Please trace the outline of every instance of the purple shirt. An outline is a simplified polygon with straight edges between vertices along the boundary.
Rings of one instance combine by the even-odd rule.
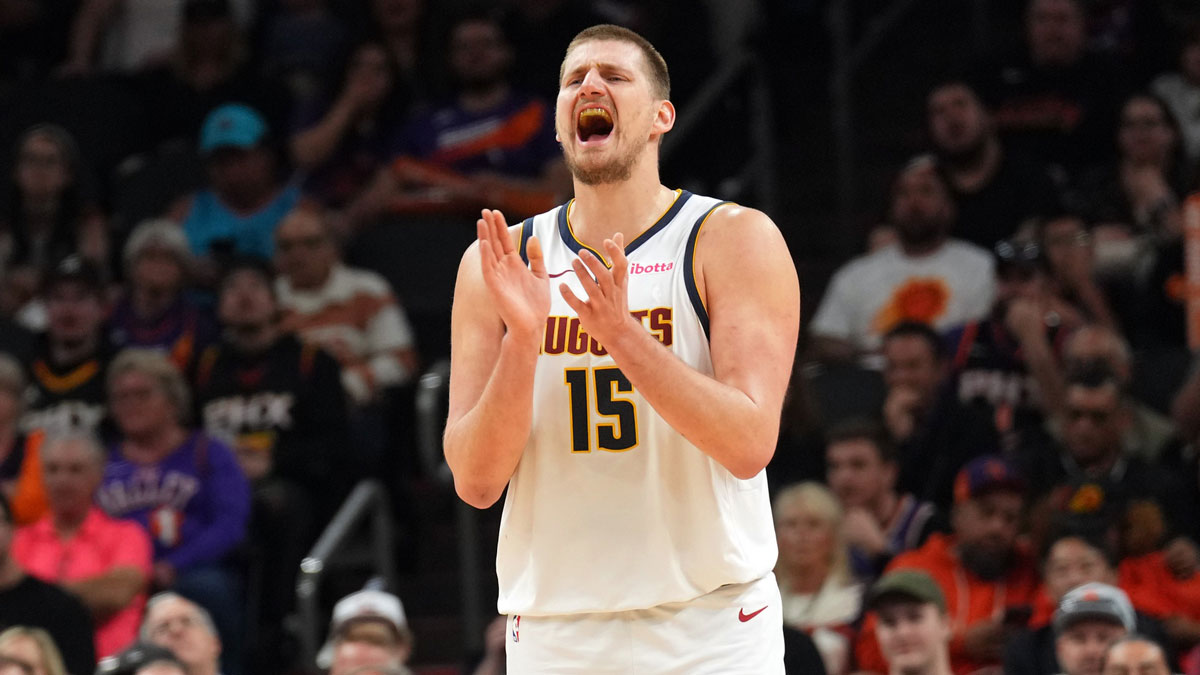
[[[249,486],[231,450],[224,444],[200,433],[193,433],[171,454],[154,464],[139,464],[128,460],[121,454],[119,442],[112,447],[104,478],[96,497],[97,503],[112,517],[134,520],[147,530],[154,545],[154,559],[167,561],[179,570],[219,561],[244,539],[250,508]]]

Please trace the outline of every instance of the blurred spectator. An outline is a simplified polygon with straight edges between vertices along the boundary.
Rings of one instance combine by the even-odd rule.
[[[253,658],[259,662],[253,672],[266,672],[284,661],[279,652],[283,621],[295,598],[295,578],[303,556],[350,489],[352,478],[364,468],[356,459],[347,420],[347,406],[336,361],[314,345],[303,345],[293,334],[282,332],[278,323],[279,309],[268,268],[245,260],[228,271],[219,291],[218,308],[225,331],[222,342],[209,348],[202,357],[195,376],[195,403],[203,428],[213,437],[223,439],[233,447],[242,470],[251,481],[253,493],[250,541],[262,568],[259,628]]]
[[[187,668],[170,649],[147,642],[139,642],[132,645],[114,657],[101,660],[96,671],[96,675],[188,675]]]
[[[1127,636],[1126,638],[1116,641],[1108,649],[1104,659],[1103,675],[1164,675],[1170,675],[1171,671],[1165,651],[1161,646],[1140,636]]]
[[[72,595],[52,585],[25,574],[11,554],[13,535],[13,523],[8,501],[0,497],[0,626],[25,626],[43,628],[58,647],[70,673],[87,673],[92,671],[96,662],[93,641],[93,626],[88,610]]]
[[[67,675],[62,656],[52,637],[43,629],[15,626],[0,633],[0,667],[6,675],[15,675],[20,672],[29,675]],[[10,669],[14,664],[17,669]]]
[[[41,449],[44,481],[49,502],[49,514],[37,522],[18,531],[13,544],[13,556],[27,572],[45,581],[58,584],[78,597],[91,612],[96,625],[95,638],[97,656],[104,657],[114,655],[133,642],[136,637],[151,571],[152,555],[149,537],[136,523],[112,520],[92,501],[103,477],[106,453],[99,441],[92,436],[51,437]]]
[[[957,81],[951,81],[934,88],[927,100],[927,124],[941,170],[946,174],[957,209],[957,221],[951,233],[956,237],[990,250],[998,241],[1014,236],[1034,219],[1051,211],[1057,201],[1056,187],[1044,170],[1031,161],[1006,150],[999,138],[994,119],[970,85]]]
[[[861,613],[863,586],[855,580],[850,567],[849,552],[843,529],[843,512],[834,495],[818,482],[806,482],[782,490],[775,498],[774,511],[780,554],[775,570],[783,601],[784,625],[809,633],[822,656],[826,672],[832,675],[843,675],[849,671],[851,627]]]
[[[894,327],[885,335],[882,350],[885,362],[884,375],[887,393],[882,412],[886,428],[897,448],[900,488],[947,512],[953,501],[953,483],[960,469],[972,458],[999,452],[999,442],[992,421],[976,406],[965,405],[957,399],[952,388],[944,386],[946,367],[941,338],[932,328],[922,323],[904,322]]]
[[[335,99],[324,102],[321,110],[300,109],[299,130],[290,138],[290,152],[298,169],[309,172],[305,185],[305,193],[327,207],[342,208],[371,180],[396,149],[401,128],[410,104],[399,84],[399,75],[383,44],[367,40],[359,44],[352,53]],[[306,108],[316,108],[311,102]]]
[[[115,348],[140,347],[162,349],[182,372],[191,372],[198,355],[218,338],[216,326],[210,313],[191,300],[186,293],[193,264],[186,237],[178,224],[164,219],[144,221],[134,229],[126,243],[123,255],[127,282],[127,291],[114,308],[110,322],[110,339]]]
[[[431,98],[436,79],[431,73],[432,59],[431,54],[440,54],[431,40],[426,8],[427,0],[369,0],[371,28],[385,46],[392,64],[399,76],[397,83],[404,99],[411,102],[426,102]]]
[[[1200,356],[1194,362],[1191,372],[1187,379],[1179,389],[1172,403],[1171,412],[1173,421],[1177,426],[1184,440],[1194,441],[1200,438]]]
[[[108,234],[104,216],[90,191],[86,169],[75,139],[64,128],[51,124],[39,124],[23,132],[16,143],[15,164],[9,183],[0,198],[0,269],[4,274],[4,286],[0,304],[5,313],[13,314],[33,298],[43,274],[56,262],[75,252],[102,267],[108,263]]]
[[[209,113],[202,128],[199,149],[205,155],[210,186],[200,190],[174,207],[173,211],[183,225],[191,250],[209,269],[208,283],[212,281],[212,265],[237,254],[269,259],[273,252],[272,234],[280,221],[297,203],[300,196],[298,186],[283,179],[280,160],[272,146],[273,140],[267,123],[257,111],[243,104],[226,104]]]
[[[176,47],[180,23],[200,12],[213,12],[209,7],[217,6],[229,13],[228,0],[82,0],[71,30],[69,57],[62,70],[74,74],[83,74],[95,69],[133,72],[149,68],[168,61]],[[248,23],[253,9],[253,0],[233,0],[243,25]]]
[[[897,570],[887,574],[872,587],[868,599],[869,607],[878,617],[875,633],[889,675],[948,675],[952,673],[949,654],[952,637],[953,621],[947,610],[947,604],[943,592],[929,575],[916,570]]]
[[[1200,113],[1196,113],[1200,108],[1200,20],[1187,30],[1179,56],[1177,73],[1163,74],[1154,81],[1151,88],[1170,108],[1174,117],[1180,124],[1183,137],[1183,145],[1187,159],[1186,166],[1194,172],[1192,178],[1199,177],[1194,174],[1200,167]]]
[[[321,211],[302,207],[292,211],[283,221],[276,232],[276,267],[281,273],[276,283],[284,329],[298,334],[307,342],[319,345],[335,356],[342,365],[342,382],[353,401],[360,405],[376,400],[386,388],[407,384],[417,374],[418,362],[411,325],[385,279],[372,271],[344,266],[332,233]]]
[[[1094,482],[1119,504],[1136,500],[1158,509],[1159,517],[1166,519],[1172,533],[1178,533],[1185,524],[1183,515],[1191,512],[1191,501],[1171,475],[1140,457],[1125,455],[1121,441],[1130,425],[1130,408],[1125,391],[1115,374],[1102,362],[1068,374],[1062,421],[1063,449],[1057,455],[1050,453],[1031,459],[1030,471],[1032,494],[1036,498],[1050,493],[1053,503],[1066,503],[1061,493],[1071,491],[1081,482]]]
[[[1060,604],[1054,623],[1056,653],[1064,675],[1101,675],[1106,651],[1110,645],[1133,630],[1134,626],[1133,610],[1125,593],[1119,589],[1105,584],[1092,583],[1081,586],[1066,594]]]
[[[173,592],[163,592],[155,595],[147,602],[145,617],[141,627],[141,639],[168,649],[186,666],[187,675],[218,675],[223,672],[221,668],[222,645],[212,618],[203,607]]]
[[[962,675],[1000,664],[1004,644],[1009,635],[1028,621],[1037,581],[1033,559],[1018,540],[1024,501],[1024,482],[1011,464],[995,455],[976,458],[961,471],[955,483],[955,504],[952,517],[953,535],[933,534],[921,549],[901,554],[892,561],[887,570],[922,569],[934,579],[946,598],[952,633],[950,653],[954,673]],[[884,664],[874,637],[875,616],[869,614],[856,647],[859,669],[883,673]]]
[[[826,452],[827,482],[831,490],[838,498],[845,512],[841,530],[850,548],[852,566],[857,578],[867,580],[876,578],[895,555],[919,547],[925,540],[935,525],[935,508],[931,503],[919,500],[910,493],[899,494],[895,488],[899,470],[895,447],[879,424],[851,419],[838,424],[829,431]]]
[[[1087,221],[1094,222],[1101,267],[1108,269],[1125,269],[1126,277],[1137,272],[1138,254],[1146,255],[1148,244],[1178,236],[1182,227],[1179,204],[1186,191],[1187,173],[1179,124],[1165,103],[1152,94],[1142,93],[1129,97],[1121,107],[1117,143],[1119,154],[1117,162],[1100,167],[1080,178],[1077,199],[1085,208]]]
[[[513,0],[508,3],[511,9],[506,28],[514,48],[513,80],[516,85],[547,100],[555,100],[559,87],[559,68],[565,48],[577,33],[590,26],[612,22],[594,10],[595,3],[577,0]],[[655,45],[661,44],[652,40]]]
[[[0,352],[0,494],[11,500],[16,492],[26,456],[26,437],[18,428],[26,385],[26,379],[21,365],[8,354]]]
[[[1087,325],[1074,332],[1064,345],[1064,364],[1067,371],[1082,371],[1101,364],[1110,371],[1127,394],[1122,402],[1127,410],[1127,424],[1122,440],[1123,455],[1138,458],[1150,463],[1156,463],[1169,443],[1177,442],[1177,436],[1171,420],[1128,394],[1133,378],[1133,359],[1129,345],[1119,334],[1107,327],[1095,325]]]
[[[1074,328],[1089,320],[1112,328],[1117,327],[1117,319],[1107,297],[1098,280],[1094,239],[1079,216],[1066,212],[1049,215],[1038,227],[1038,242],[1047,274],[1046,280],[1050,298],[1060,299],[1054,310],[1059,314],[1062,322]]]
[[[987,318],[966,324],[947,333],[948,354],[952,354],[951,376],[959,401],[966,407],[978,406],[986,410],[1000,436],[1002,451],[1007,454],[1032,453],[1050,446],[1051,441],[1043,428],[1046,417],[1053,414],[1061,403],[1062,377],[1059,356],[1062,343],[1069,332],[1071,317],[1079,315],[1065,302],[1054,294],[1047,278],[1040,246],[1016,241],[1003,241],[994,248],[997,261],[997,298]]]
[[[1064,637],[1056,611],[1068,603],[1067,599],[1081,587],[1106,586],[1121,594],[1121,603],[1128,604],[1130,598],[1138,599],[1136,593],[1117,588],[1116,553],[1098,538],[1067,529],[1058,533],[1047,546],[1042,569],[1044,584],[1029,628],[1014,634],[1005,647],[1004,667],[1006,675],[1053,675],[1063,672],[1063,647],[1071,649],[1069,660],[1075,663],[1087,653],[1095,653],[1097,633],[1107,634],[1111,631],[1092,630],[1076,631],[1074,635]],[[1141,633],[1165,638],[1162,625],[1156,620],[1131,606],[1129,610],[1130,625],[1121,632],[1136,629]],[[1095,670],[1078,672],[1099,673]]]
[[[97,434],[105,415],[104,379],[109,353],[103,327],[106,310],[106,291],[99,269],[86,260],[72,256],[62,260],[49,274],[43,292],[46,316],[46,331],[39,341],[36,356],[31,366],[32,380],[26,399],[27,408],[21,424],[26,431],[43,430],[52,433],[78,431]]]
[[[992,64],[979,74],[979,90],[994,111],[998,127],[1007,147],[1070,173],[1111,157],[1110,131],[1116,127],[1116,113],[1123,87],[1124,76],[1110,58],[1087,52],[1084,1],[1080,0],[1033,0],[1028,3],[1025,19],[1026,50],[1000,63]]]
[[[326,81],[335,75],[333,67],[342,56],[347,38],[347,29],[330,9],[328,0],[280,0],[276,5],[275,12],[266,20],[259,55],[262,70],[270,76],[286,83],[295,101],[310,101],[320,91]]]
[[[205,606],[216,619],[226,651],[226,673],[235,665],[243,604],[240,574],[230,559],[244,539],[250,506],[249,486],[231,451],[224,443],[185,427],[191,412],[189,389],[177,369],[159,352],[129,348],[115,358],[108,375],[108,392],[111,409],[121,440],[114,445],[96,501],[110,516],[135,520],[150,534],[154,545],[153,585],[160,589],[173,589]]]
[[[485,205],[500,209],[511,217],[523,217],[542,212],[563,200],[571,191],[571,177],[555,139],[554,110],[546,102],[514,90],[511,85],[512,50],[499,19],[487,14],[472,14],[455,22],[450,32],[448,61],[457,89],[454,101],[415,116],[401,136],[399,152],[388,167],[380,171],[367,189],[346,210],[349,227],[362,225],[387,212],[436,212],[473,213]]]
[[[485,629],[483,655],[469,671],[471,675],[506,675],[506,642],[508,634],[508,617],[502,615],[492,619]]]
[[[377,590],[362,590],[342,598],[334,607],[328,639],[318,656],[318,665],[329,670],[329,675],[350,675],[357,673],[369,672],[373,669],[387,669],[388,675],[412,675],[406,664],[412,652],[413,636],[408,626],[403,606],[399,598],[392,594]]]
[[[246,22],[239,26],[240,13],[235,13],[228,0],[170,0],[169,4],[182,4],[182,20],[177,20],[178,29],[166,34],[176,45],[168,60],[160,66],[146,71],[134,80],[145,106],[154,112],[146,118],[143,139],[148,149],[171,141],[193,144],[206,116],[217,107],[228,102],[240,102],[257,110],[266,120],[269,127],[276,130],[286,128],[291,112],[291,95],[280,82],[260,76],[249,59],[250,51],[243,28]],[[158,2],[158,0],[136,0],[140,2]]]
[[[835,274],[810,326],[813,355],[819,359],[844,360],[879,349],[882,336],[899,322],[908,321],[927,323],[940,330],[985,316],[994,296],[993,262],[983,249],[948,237],[956,215],[948,187],[932,160],[923,156],[903,167],[893,187],[890,216],[899,237],[899,244],[844,264]]]

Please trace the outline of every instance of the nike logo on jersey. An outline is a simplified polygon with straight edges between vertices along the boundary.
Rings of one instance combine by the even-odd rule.
[[[571,269],[567,269],[556,273],[548,274],[548,278],[556,278],[564,275],[575,270]]]
[[[740,622],[747,622],[755,617],[765,610],[768,606],[765,606],[751,613],[747,614],[745,613],[744,609],[740,609],[738,618]]]

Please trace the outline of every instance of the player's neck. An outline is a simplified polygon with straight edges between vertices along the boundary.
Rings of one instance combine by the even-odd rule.
[[[622,182],[591,185],[575,184],[575,197],[569,214],[572,230],[581,242],[597,250],[602,250],[603,240],[612,238],[617,232],[621,232],[627,244],[654,224],[676,198],[676,193],[659,182],[656,167],[653,173],[640,175],[639,167],[635,167],[634,172],[630,179]]]

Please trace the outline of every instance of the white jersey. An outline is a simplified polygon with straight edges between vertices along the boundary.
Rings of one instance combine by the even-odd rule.
[[[777,551],[765,473],[741,481],[669,426],[630,384],[604,349],[581,329],[579,319],[558,293],[557,285],[564,281],[579,298],[587,297],[570,265],[583,246],[575,237],[568,218],[569,204],[523,222],[519,249],[523,258],[530,235],[539,237],[551,283],[551,308],[535,373],[532,431],[508,488],[498,542],[499,611],[504,614],[550,615],[626,611],[691,600],[727,584],[748,583],[772,571]],[[711,377],[713,371],[707,335],[708,317],[696,288],[692,265],[697,234],[719,201],[678,190],[674,203],[655,224],[627,245],[630,311],[655,338],[691,367]]]

